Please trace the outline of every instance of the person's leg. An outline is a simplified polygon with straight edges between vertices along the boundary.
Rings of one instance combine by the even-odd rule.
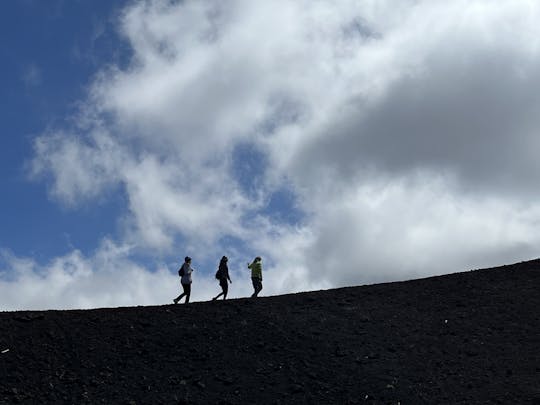
[[[184,292],[177,297],[178,298],[173,299],[173,301],[176,305],[180,300],[180,299],[184,297],[186,295],[186,291],[185,286],[183,283],[182,285]]]
[[[228,284],[227,280],[224,280],[222,284],[221,283],[223,298],[223,300],[225,300],[227,296],[228,290]]]
[[[252,280],[254,291],[252,297],[257,297],[259,292],[262,290],[262,282],[260,279],[256,278],[252,278]]]
[[[189,303],[191,288],[191,284],[187,284],[183,285],[184,289],[184,293],[186,297],[185,302],[186,304]]]
[[[256,278],[252,278],[252,284],[254,289],[254,293],[250,296],[252,297],[256,297],[257,295],[257,280]]]
[[[216,296],[212,299],[214,301],[218,299],[219,297],[223,295],[223,291],[221,292]]]
[[[255,296],[259,296],[258,295],[262,289],[262,281],[259,279],[257,279],[256,286],[256,291]]]
[[[227,286],[227,281],[220,280],[220,287],[222,288],[222,292],[220,292],[217,296],[212,299],[214,301],[218,299],[219,297],[223,295],[225,300],[227,294],[227,290],[228,284]]]

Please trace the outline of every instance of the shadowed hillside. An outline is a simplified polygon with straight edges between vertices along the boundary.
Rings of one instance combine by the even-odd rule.
[[[508,266],[411,281],[262,298],[160,306],[69,311],[11,312],[0,313],[0,403],[183,404],[329,403],[418,404],[463,403],[540,404],[540,259]]]

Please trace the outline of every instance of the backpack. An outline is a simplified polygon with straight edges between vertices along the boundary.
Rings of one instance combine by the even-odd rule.
[[[184,266],[185,265],[182,265],[179,270],[178,273],[180,277],[183,277],[185,275]]]
[[[221,279],[222,271],[221,273],[221,268],[219,268],[216,273],[215,276],[216,279],[220,280]]]

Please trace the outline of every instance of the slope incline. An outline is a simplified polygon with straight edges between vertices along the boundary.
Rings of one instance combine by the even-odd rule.
[[[513,265],[410,281],[261,298],[174,305],[84,310],[0,313],[0,403],[177,404],[305,403],[442,404],[508,403],[540,404],[540,259]]]

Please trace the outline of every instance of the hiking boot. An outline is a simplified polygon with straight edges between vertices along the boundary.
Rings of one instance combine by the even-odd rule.
[[[175,298],[174,300],[173,298],[173,303],[176,304],[178,304],[178,300]]]

